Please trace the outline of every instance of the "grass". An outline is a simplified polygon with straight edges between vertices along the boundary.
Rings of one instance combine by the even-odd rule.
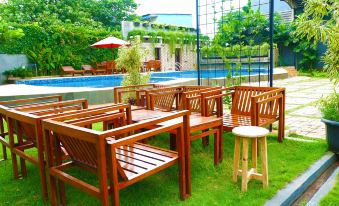
[[[332,189],[321,201],[320,204],[320,206],[335,206],[339,205],[339,174],[338,174],[335,186]]]
[[[277,143],[277,136],[268,136],[269,188],[264,190],[260,181],[253,181],[249,182],[248,193],[241,193],[241,183],[240,178],[236,184],[231,181],[232,174],[234,138],[232,134],[228,133],[224,135],[224,160],[219,166],[213,166],[213,140],[208,147],[203,148],[199,140],[193,142],[191,152],[192,164],[192,197],[184,201],[179,201],[179,192],[177,170],[176,165],[157,174],[143,180],[120,191],[121,205],[191,205],[262,205],[289,182],[306,170],[310,165],[321,157],[327,150],[327,146],[324,140],[316,140],[310,143],[295,141],[286,139],[283,143]],[[28,174],[27,178],[18,180],[13,180],[11,160],[0,162],[0,181],[1,185],[0,200],[0,205],[49,205],[42,202],[40,194],[40,187],[38,171],[36,167],[28,162],[27,166]],[[67,201],[68,205],[99,205],[98,200],[72,187],[66,185]],[[155,138],[149,143],[168,147],[169,135],[164,134]],[[71,171],[77,175],[92,183],[97,184],[95,176],[82,171]]]

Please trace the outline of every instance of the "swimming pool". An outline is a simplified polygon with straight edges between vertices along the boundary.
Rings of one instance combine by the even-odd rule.
[[[22,84],[40,86],[63,87],[81,87],[102,88],[120,86],[122,81],[123,77],[122,75],[104,75],[102,76],[66,77],[58,78],[41,79],[27,80],[20,80],[16,81],[16,84]],[[196,70],[190,70],[188,71],[184,71],[162,72],[152,73],[151,76],[150,83],[156,83],[187,78],[197,78],[198,74]],[[229,74],[229,70],[201,70],[201,78],[221,78],[225,77]],[[257,69],[255,68],[251,70],[245,69],[238,72],[230,71],[233,76],[237,76],[242,75],[242,76],[249,75],[258,75],[259,73],[263,75],[267,74],[267,69]]]

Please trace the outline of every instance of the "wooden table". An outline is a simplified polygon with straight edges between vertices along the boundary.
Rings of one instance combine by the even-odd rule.
[[[190,145],[192,140],[197,139],[202,137],[201,134],[193,135],[192,137],[192,133],[205,130],[208,128],[215,128],[211,132],[215,131],[219,126],[218,133],[222,133],[222,118],[217,118],[213,116],[206,117],[196,114],[192,114],[194,115],[190,115],[189,127],[189,131],[183,131],[189,136],[185,141],[185,156],[186,190],[186,196],[191,196],[191,188],[190,165]],[[156,118],[162,117],[167,115],[171,112],[165,112],[157,110],[149,110],[141,109],[132,111],[132,122],[139,122]],[[221,162],[223,154],[222,153],[222,138],[215,144],[215,164]],[[167,121],[163,122],[156,126],[164,126],[173,125],[183,121],[181,117]],[[175,137],[175,131],[171,132],[171,147],[176,144]]]

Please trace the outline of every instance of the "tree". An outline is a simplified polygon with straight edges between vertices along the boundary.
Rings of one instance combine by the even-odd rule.
[[[325,69],[332,80],[334,80],[336,85],[339,81],[339,46],[338,42],[339,36],[339,0],[307,0],[305,6],[304,13],[299,16],[296,23],[297,27],[295,34],[301,38],[305,37],[316,44],[320,42],[327,45],[327,50],[323,58],[325,65]]]
[[[6,22],[1,20],[1,17],[0,20],[0,43],[8,42],[9,43],[17,39],[23,38],[24,34],[22,29],[14,28],[13,26]]]
[[[141,75],[140,72],[140,68],[142,68],[145,55],[146,55],[144,50],[141,47],[139,38],[135,38],[132,43],[131,46],[123,46],[119,48],[119,57],[116,61],[117,63],[117,67],[121,69],[125,68],[127,71],[127,75],[124,76],[124,81],[123,79],[122,85],[126,86],[135,85],[147,84],[150,77],[149,75]]]
[[[72,23],[78,25],[83,25],[97,27],[102,25],[108,27],[120,29],[120,22],[123,20],[133,20],[136,16],[134,12],[138,5],[132,0],[76,0],[78,1],[70,0],[24,0],[26,1],[18,0],[9,0],[8,3],[0,4],[1,16],[9,22],[22,23],[31,23],[35,22],[46,23],[50,23],[50,20],[56,21],[60,21],[64,23]]]

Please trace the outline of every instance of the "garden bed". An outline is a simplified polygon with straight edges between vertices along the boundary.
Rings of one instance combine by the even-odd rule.
[[[173,167],[143,180],[125,189],[120,192],[121,201],[121,205],[233,205],[263,205],[267,200],[271,198],[288,183],[301,174],[313,163],[324,155],[327,150],[327,146],[324,140],[315,140],[311,142],[305,142],[285,139],[283,143],[278,143],[276,135],[268,137],[269,189],[263,189],[260,181],[253,181],[249,182],[248,193],[241,193],[241,180],[236,184],[232,182],[233,153],[234,141],[234,136],[228,133],[224,135],[224,160],[220,165],[215,167],[213,164],[213,140],[207,148],[203,148],[200,140],[193,142],[191,151],[192,191],[192,197],[184,201],[179,201],[179,188],[178,183],[177,168]],[[27,178],[20,180],[13,180],[11,160],[0,162],[0,180],[2,188],[0,195],[0,201],[6,205],[49,205],[43,203],[41,198],[38,171],[36,167],[30,164],[27,165],[28,174]],[[96,205],[100,202],[72,187],[66,186],[66,193],[68,205]],[[164,145],[168,145],[169,138],[166,133],[151,140],[151,143]],[[95,182],[94,176],[85,174],[80,171],[73,171],[87,180],[85,181]]]

